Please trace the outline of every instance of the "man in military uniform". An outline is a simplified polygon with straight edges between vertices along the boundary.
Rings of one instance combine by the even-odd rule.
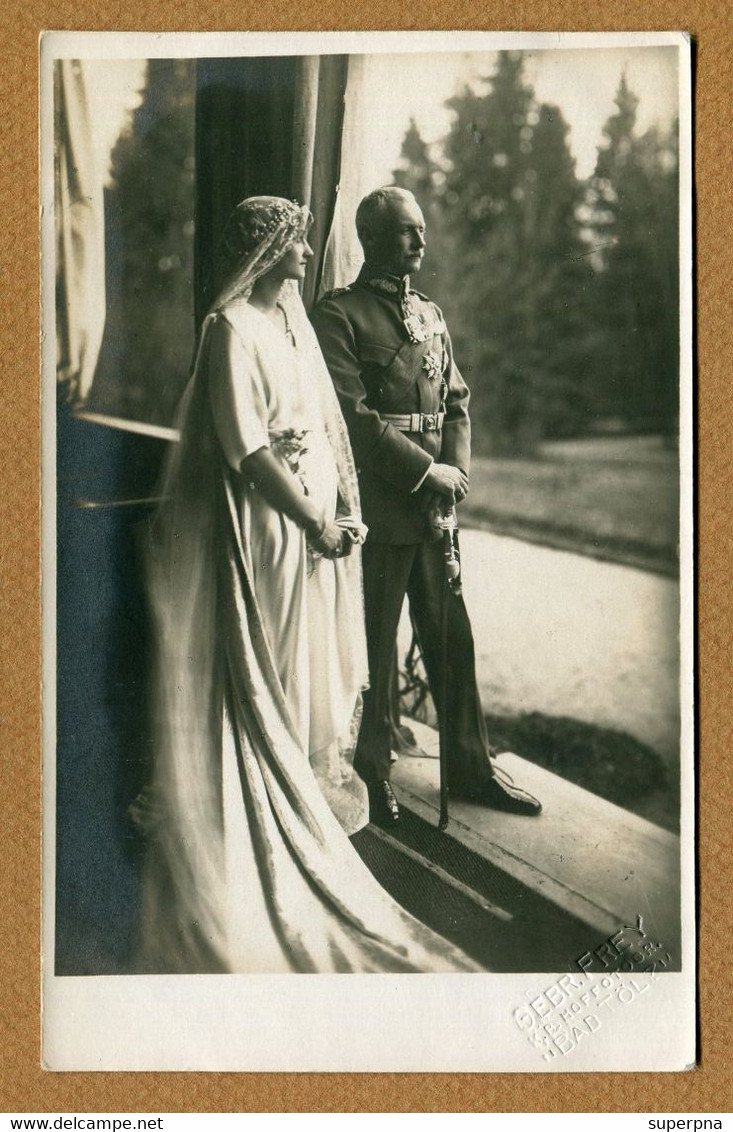
[[[354,765],[369,789],[371,820],[387,825],[399,820],[399,809],[389,782],[391,762],[390,694],[399,617],[407,593],[436,709],[446,724],[449,793],[516,813],[538,814],[541,804],[493,767],[476,681],[473,635],[463,599],[444,592],[444,548],[430,516],[445,514],[467,496],[470,452],[469,392],[453,360],[451,342],[439,307],[410,287],[410,273],[419,270],[425,247],[425,221],[414,196],[405,190],[390,187],[370,193],[359,205],[355,223],[366,261],[354,284],[328,294],[313,310],[312,319],[342,407],[358,470],[363,516],[370,531],[363,549],[364,592],[370,677]],[[441,634],[441,599],[448,601],[447,650]]]

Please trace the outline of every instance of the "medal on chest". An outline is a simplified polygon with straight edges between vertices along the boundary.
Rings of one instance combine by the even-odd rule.
[[[407,291],[403,296],[400,304],[403,324],[411,341],[415,343],[427,342],[433,337],[437,330],[437,322],[434,312],[429,306],[421,304],[411,292]]]
[[[413,311],[409,313],[406,313],[403,319],[403,323],[411,341],[415,343],[425,342],[433,337],[434,329],[434,319],[420,312]]]
[[[441,354],[430,348],[423,357],[422,368],[431,382],[439,380],[442,376],[443,366],[443,360]]]

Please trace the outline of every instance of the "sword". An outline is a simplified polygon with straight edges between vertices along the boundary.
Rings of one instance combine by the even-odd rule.
[[[438,828],[442,831],[446,829],[449,821],[448,798],[448,742],[447,722],[448,706],[447,683],[448,661],[448,603],[452,596],[459,596],[462,591],[460,557],[457,539],[457,520],[455,508],[451,507],[447,513],[443,513],[439,510],[434,519],[434,526],[442,532],[444,565],[443,580],[441,588],[440,631],[440,644],[442,660],[440,699],[442,709],[439,714],[439,759],[440,781],[440,810]]]

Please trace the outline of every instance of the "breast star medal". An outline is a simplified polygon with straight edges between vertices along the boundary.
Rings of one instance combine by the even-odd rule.
[[[423,360],[422,367],[430,381],[437,381],[442,375],[442,357],[435,351],[431,349],[425,353]]]

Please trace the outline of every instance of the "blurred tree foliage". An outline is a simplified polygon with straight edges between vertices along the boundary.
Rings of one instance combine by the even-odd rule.
[[[108,311],[105,338],[88,407],[133,419],[171,425],[189,372],[194,342],[193,281],[194,187],[194,63],[189,60],[149,60],[145,92],[129,128],[122,133],[112,153],[112,187],[106,192],[107,270]]]
[[[671,434],[677,426],[679,350],[678,219],[678,155],[677,122],[667,134],[654,127],[639,137],[635,131],[638,98],[631,92],[623,75],[616,98],[617,112],[607,121],[594,175],[586,189],[590,225],[598,248],[594,317],[602,335],[596,354],[594,395],[599,411],[646,425],[654,425]]]
[[[641,138],[635,134],[636,102],[623,77],[617,97],[618,111],[606,125],[596,171],[587,184],[578,179],[568,143],[569,128],[559,107],[538,103],[524,76],[522,52],[503,52],[483,94],[467,88],[448,103],[454,115],[448,136],[433,150],[424,143],[413,120],[407,132],[395,181],[413,191],[425,210],[430,242],[421,274],[425,287],[443,308],[454,337],[457,357],[471,387],[479,448],[497,454],[532,455],[540,439],[588,432],[613,417],[627,428],[651,427],[675,430],[678,335],[676,135],[651,130]]]
[[[406,134],[395,180],[414,191],[426,214],[430,237],[419,282],[445,311],[461,365],[472,388],[477,447],[487,453],[530,456],[543,438],[575,435],[605,427],[662,431],[672,436],[676,428],[679,342],[677,129],[637,132],[637,99],[622,76],[614,112],[606,124],[594,174],[585,183],[578,178],[568,142],[569,128],[558,107],[539,103],[525,77],[522,52],[502,52],[483,91],[466,89],[449,103],[454,115],[448,136],[438,146],[426,146],[413,120]],[[195,63],[184,60],[150,60],[143,100],[112,153],[112,186],[106,194],[108,316],[104,344],[88,407],[136,419],[170,425],[189,370],[194,338],[193,267]]]

